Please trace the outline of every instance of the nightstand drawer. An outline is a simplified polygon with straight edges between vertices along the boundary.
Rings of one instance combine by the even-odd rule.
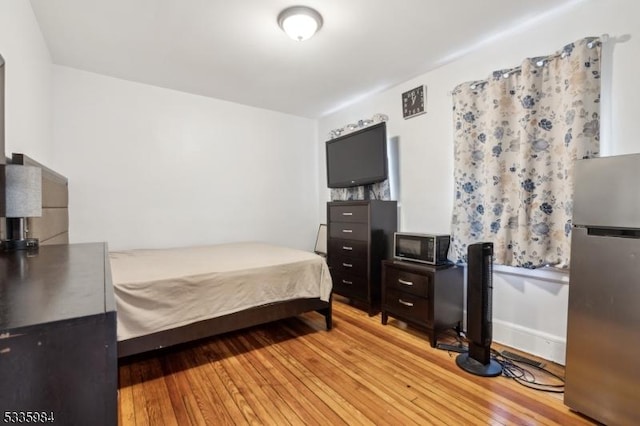
[[[366,241],[349,240],[337,239],[329,239],[328,243],[328,247],[329,253],[343,255],[358,258],[368,259],[368,255],[367,248],[368,245]]]
[[[362,223],[355,223],[333,222],[329,224],[329,237],[332,238],[347,239],[363,241],[368,241],[369,231],[368,224]]]
[[[392,288],[387,288],[385,292],[385,297],[383,310],[388,310],[399,315],[400,316],[416,322],[429,323],[429,299],[402,292]]]
[[[332,271],[333,291],[336,293],[346,297],[350,297],[362,299],[366,299],[368,296],[367,287],[368,289],[368,282],[366,276],[362,277],[354,276],[342,273],[336,271]]]
[[[364,205],[338,205],[334,206],[329,206],[329,218],[331,222],[355,222],[368,223],[368,207]]]
[[[385,275],[385,282],[388,289],[394,289],[415,295],[425,297],[427,297],[429,293],[429,285],[432,279],[432,274],[418,274],[387,266],[384,271]]]

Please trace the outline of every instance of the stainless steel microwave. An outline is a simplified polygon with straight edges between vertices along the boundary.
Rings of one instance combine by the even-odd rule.
[[[450,241],[450,235],[442,235],[396,232],[394,235],[394,258],[401,260],[406,260],[428,264],[437,265],[448,263],[447,257]]]

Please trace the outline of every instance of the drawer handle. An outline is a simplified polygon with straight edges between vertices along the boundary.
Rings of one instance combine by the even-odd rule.
[[[402,279],[398,279],[398,282],[401,284],[408,286],[413,286],[414,284],[413,282],[404,280]]]
[[[343,251],[344,250],[351,251],[353,250],[353,247],[347,246],[342,246]]]
[[[351,233],[354,231],[350,229],[343,229],[342,232],[345,233]]]
[[[353,266],[353,264],[346,263],[342,263],[343,266],[348,268],[352,268]]]
[[[344,280],[343,278],[342,282],[343,284],[352,285],[353,283],[352,281]]]
[[[398,299],[398,302],[408,307],[413,307],[414,305],[414,303],[405,301],[401,299]]]
[[[353,213],[351,212],[343,212],[342,215],[345,216],[353,216]]]

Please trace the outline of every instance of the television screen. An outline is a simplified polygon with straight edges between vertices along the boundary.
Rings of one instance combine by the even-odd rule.
[[[343,188],[370,184],[386,180],[388,176],[386,122],[380,123],[326,142],[327,180],[329,188]]]

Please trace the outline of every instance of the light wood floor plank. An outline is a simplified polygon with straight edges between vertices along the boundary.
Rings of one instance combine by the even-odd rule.
[[[378,371],[382,369],[410,386],[414,398],[413,403],[420,406],[425,402],[424,409],[428,416],[438,412],[438,417],[445,418],[449,424],[461,421],[482,424],[486,424],[486,418],[478,417],[480,406],[472,406],[471,415],[466,415],[464,408],[469,407],[469,403],[460,405],[461,410],[455,412],[450,409],[458,403],[458,399],[449,397],[440,398],[436,384],[450,380],[457,380],[457,370],[451,374],[447,369],[443,369],[426,358],[428,343],[424,342],[422,347],[414,347],[412,351],[408,351],[400,347],[393,338],[398,330],[380,328],[380,324],[375,324],[375,332],[368,334],[359,334],[360,341],[354,343],[353,353],[361,352],[365,357],[372,353],[394,353],[392,358],[379,357],[374,365]],[[386,333],[386,339],[381,335],[376,335],[380,329]],[[497,416],[496,411],[487,411],[487,415]],[[344,339],[349,338],[350,330],[346,330]],[[438,404],[442,406],[442,413],[435,409]],[[406,334],[401,329],[397,335],[402,336]],[[452,414],[462,419],[449,418]],[[416,381],[416,377],[420,376],[421,380]],[[446,363],[450,367],[451,359]],[[448,416],[445,410],[451,411]],[[444,378],[442,374],[449,375]],[[505,420],[499,416],[500,421]]]
[[[342,345],[334,341],[330,347],[322,345],[323,337],[317,333],[302,337],[301,341],[309,340],[310,347],[321,348],[319,352],[327,362],[331,364],[335,369],[349,375],[358,383],[368,388],[382,404],[385,409],[396,411],[399,418],[397,424],[424,424],[425,419],[430,419],[435,424],[473,424],[474,417],[461,415],[463,413],[453,413],[442,410],[434,410],[434,406],[439,403],[433,398],[429,398],[429,403],[424,405],[419,403],[420,398],[424,398],[429,392],[431,381],[423,383],[416,383],[414,375],[406,369],[402,360],[402,354],[398,354],[388,361],[371,355],[378,353],[380,348],[376,346],[369,346],[366,350],[357,343],[353,343],[346,335]],[[380,369],[386,372],[384,380],[380,380]],[[342,369],[342,365],[351,365],[355,368]],[[451,401],[445,401],[445,407],[450,407]]]
[[[292,397],[301,403],[314,421],[307,424],[328,424],[335,425],[346,424],[346,422],[331,409],[317,393],[313,392],[305,382],[304,377],[301,381],[299,377],[292,373],[286,366],[286,360],[281,357],[277,352],[266,349],[256,351],[263,360],[263,367],[269,368],[274,378],[285,388],[291,390]],[[254,333],[246,333],[239,337],[239,338],[251,344],[253,348],[259,348],[261,344]],[[289,403],[296,403],[292,401]]]
[[[178,424],[197,425],[207,425],[207,418],[212,419],[219,417],[212,415],[208,404],[201,403],[202,393],[193,391],[188,380],[181,379],[182,374],[181,363],[181,357],[173,355],[161,358],[162,367],[165,373],[165,379],[171,402],[175,412]],[[226,424],[232,423],[228,422]]]
[[[387,326],[380,325],[380,315],[369,317],[367,313],[337,300],[334,304],[334,330],[324,331],[324,318],[314,313],[208,339],[192,344],[122,360],[119,369],[119,425],[166,425],[256,424],[299,425],[356,424],[515,425],[588,425],[593,423],[563,406],[561,395],[538,392],[527,388],[506,377],[482,378],[462,371],[455,363],[456,354],[431,348],[425,333],[391,318]],[[563,374],[562,367],[550,363],[549,370]]]
[[[288,423],[294,425],[306,425],[315,418],[304,407],[300,402],[297,396],[289,392],[286,386],[282,386],[282,381],[275,378],[271,373],[272,365],[259,355],[261,351],[252,350],[245,340],[239,335],[237,340],[229,340],[228,343],[234,347],[234,353],[241,354],[241,362],[244,368],[251,372],[252,378],[258,385],[262,387],[267,395],[269,400],[275,411],[281,413]]]
[[[195,399],[206,424],[227,425],[244,424],[246,420],[227,389],[217,375],[213,366],[217,359],[203,358],[198,355],[195,350],[189,351],[170,352],[166,355],[170,360],[171,370],[179,381],[182,394],[192,394]]]
[[[297,344],[286,341],[278,345],[273,345],[268,336],[260,332],[257,335],[258,341],[267,346],[269,350],[273,350],[287,362],[284,365],[292,374],[300,380],[349,425],[373,425],[374,423],[366,417],[364,413],[351,403],[353,402],[346,399],[326,380],[326,376],[331,373],[326,369],[321,371],[314,367],[318,363],[315,354],[304,353],[300,353],[299,349]]]
[[[548,424],[544,416],[551,416],[552,424],[563,421],[565,416],[559,415],[554,411],[545,410],[543,406],[528,407],[523,405],[513,405],[510,398],[517,398],[517,394],[509,393],[509,399],[498,396],[512,388],[501,382],[487,382],[487,379],[471,375],[458,369],[450,370],[450,360],[441,357],[441,352],[428,347],[416,353],[416,347],[410,335],[399,329],[391,327],[386,333],[387,339],[378,339],[374,336],[381,331],[379,323],[362,318],[360,312],[351,310],[345,320],[366,333],[359,334],[358,338],[370,345],[378,342],[384,352],[405,349],[412,362],[407,364],[418,366],[423,362],[429,362],[433,367],[439,366],[444,368],[430,368],[428,374],[446,384],[442,390],[450,400],[462,394],[468,396],[464,401],[475,401],[479,402],[474,407],[478,414],[485,412],[492,418],[506,422],[513,421],[517,422],[525,418],[535,421],[539,424]],[[488,384],[497,395],[494,399],[499,400],[500,404],[496,404],[492,399],[484,398],[478,398],[478,393],[484,393]],[[469,376],[462,386],[458,386],[460,376]],[[539,394],[532,397],[548,397],[548,395]],[[527,401],[531,403],[530,399],[533,395],[527,394]],[[483,422],[489,418],[480,417]],[[451,359],[455,360],[455,356]]]
[[[133,397],[133,385],[130,374],[131,369],[129,365],[124,365],[119,368],[119,385],[120,389],[118,393],[119,420],[119,424],[136,424],[135,419],[135,409]]]
[[[437,365],[442,352],[431,349],[426,342],[419,346],[412,346],[409,351],[401,346],[395,337],[404,337],[408,335],[402,330],[395,330],[380,326],[379,322],[374,322],[371,333],[362,333],[358,335],[358,341],[353,351],[364,351],[365,354],[373,353],[394,353],[394,358],[379,357],[376,363],[379,368],[404,381],[411,386],[412,391],[417,392],[414,403],[424,407],[425,411],[431,415],[447,418],[446,411],[451,415],[464,417],[464,423],[471,423],[486,424],[487,420],[492,417],[503,422],[507,420],[499,415],[496,410],[483,410],[483,405],[470,405],[468,400],[460,404],[457,395],[449,396],[451,385],[448,381],[460,382],[459,375],[467,374],[456,368],[451,371],[451,365],[455,358],[444,359],[444,367]],[[363,324],[360,320],[357,324],[360,331],[366,331],[370,324]],[[430,360],[429,353],[433,353],[439,356]],[[448,419],[448,424],[456,423],[454,419]],[[350,334],[353,330],[347,329],[344,334]],[[452,410],[458,403],[460,410]],[[466,415],[464,411],[469,411],[471,415]],[[443,410],[438,410],[439,403]],[[385,334],[377,335],[381,331]],[[483,411],[487,416],[482,416]]]
[[[268,388],[266,381],[260,375],[256,373],[252,364],[246,362],[244,355],[241,351],[231,349],[233,346],[233,340],[229,339],[216,341],[216,346],[225,358],[225,363],[229,368],[229,373],[232,379],[262,423],[276,425],[285,425],[290,424],[285,413],[281,411],[283,405],[277,399],[273,400],[274,394]],[[235,379],[240,377],[240,381]]]
[[[144,385],[143,375],[139,374],[140,368],[140,363],[130,365],[130,370],[131,380],[133,383],[131,386],[131,397],[132,399],[131,404],[135,409],[134,416],[136,425],[145,426],[150,424],[148,415],[146,409],[146,402],[145,393],[143,389]]]
[[[210,380],[212,387],[225,401],[225,407],[234,418],[234,423],[239,424],[247,424],[258,425],[263,423],[257,415],[245,397],[242,391],[237,387],[233,377],[229,373],[229,369],[225,362],[224,358],[215,360],[214,362],[208,363],[207,352],[204,351],[205,347],[200,346],[192,349],[196,357],[198,364],[202,366],[201,374],[206,376],[205,380]],[[215,398],[215,395],[211,394],[210,398]],[[239,413],[242,417],[238,418]]]

